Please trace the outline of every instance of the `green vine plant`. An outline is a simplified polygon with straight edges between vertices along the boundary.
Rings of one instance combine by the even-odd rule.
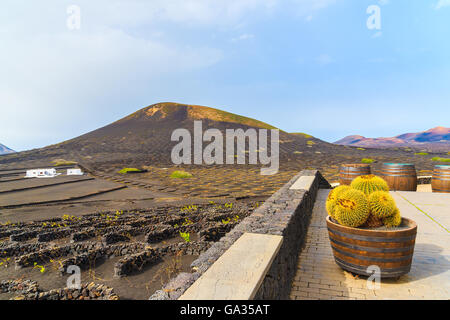
[[[46,271],[46,268],[43,266],[37,264],[37,262],[34,262],[34,266],[33,269],[39,269],[40,272],[43,273]]]
[[[8,258],[0,258],[0,266],[2,266],[6,268],[8,268],[9,267],[10,261],[12,259]]]
[[[197,211],[198,211],[198,206],[194,205],[188,205],[190,206],[186,206],[180,209],[182,210],[179,210],[183,213],[193,213]]]
[[[190,242],[190,233],[186,233],[180,232],[180,236],[184,239],[185,242]]]
[[[232,209],[233,207],[233,203],[225,203],[224,207],[225,205],[225,208]]]

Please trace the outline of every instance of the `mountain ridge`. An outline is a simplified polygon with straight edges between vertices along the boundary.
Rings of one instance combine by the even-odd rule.
[[[406,133],[391,137],[367,138],[360,135],[349,135],[333,143],[335,144],[358,147],[379,148],[405,147],[422,148],[428,149],[431,151],[445,151],[446,149],[450,149],[450,128],[439,126],[428,130],[414,133]]]

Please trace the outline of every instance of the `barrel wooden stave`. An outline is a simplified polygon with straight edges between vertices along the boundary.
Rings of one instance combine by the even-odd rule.
[[[341,165],[339,174],[340,178],[340,184],[343,185],[350,185],[353,180],[354,179],[359,176],[364,175],[369,175],[371,172],[370,165],[362,164],[344,164],[342,165]]]
[[[432,191],[438,193],[450,193],[450,165],[436,165],[433,172],[432,183],[431,182],[432,187]]]
[[[417,191],[417,176],[414,164],[406,164],[384,163],[379,174],[387,183],[390,189],[394,191]]]
[[[414,250],[417,227],[414,222],[404,217],[402,223],[410,227],[402,230],[390,231],[380,231],[345,227],[331,221],[330,217],[327,217],[327,225],[331,244],[336,263],[342,268],[357,274],[368,276],[373,275],[366,269],[370,266],[375,265],[381,269],[381,278],[397,277],[407,273],[410,271]]]

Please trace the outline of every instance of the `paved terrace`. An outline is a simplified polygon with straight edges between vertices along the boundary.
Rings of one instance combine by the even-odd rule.
[[[421,299],[450,299],[450,194],[444,194],[420,192],[391,192],[403,216],[413,219],[418,224],[418,230],[413,261],[410,273],[397,279],[383,279],[379,290],[368,290],[365,277],[356,277],[337,266],[333,257],[325,221],[326,214],[325,201],[330,190],[321,189],[318,193],[307,235],[305,246],[299,257],[298,268],[293,284],[290,296],[291,299]]]

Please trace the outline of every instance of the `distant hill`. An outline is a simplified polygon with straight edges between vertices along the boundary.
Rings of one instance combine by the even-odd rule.
[[[52,159],[64,159],[86,164],[124,165],[159,164],[171,164],[171,149],[179,142],[171,141],[171,135],[175,129],[184,128],[190,131],[193,137],[193,130],[194,120],[202,120],[203,131],[210,128],[219,129],[225,138],[226,129],[244,129],[255,128],[274,129],[275,127],[261,121],[210,107],[167,102],[148,106],[108,125],[70,140],[43,148],[23,152],[19,155],[25,159],[41,160]],[[320,150],[339,150],[343,148],[318,139],[307,134],[291,134],[280,130],[280,158],[287,158],[294,157],[303,152],[312,154]],[[2,159],[3,162],[15,160],[11,159]]]
[[[419,149],[425,149],[431,151],[441,151],[445,152],[450,150],[450,128],[440,127],[436,127],[426,131],[415,133],[406,133],[394,137],[384,138],[368,138],[358,135],[351,135],[335,142],[335,144],[359,147],[376,148],[409,147]]]
[[[11,149],[0,143],[0,155],[14,153],[15,151]]]

